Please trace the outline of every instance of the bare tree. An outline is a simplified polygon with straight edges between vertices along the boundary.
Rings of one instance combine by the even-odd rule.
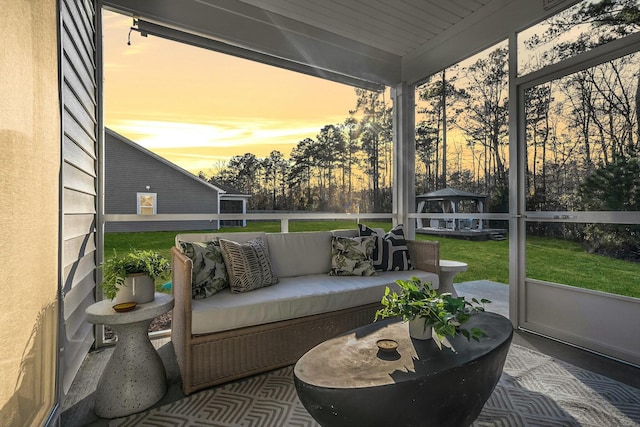
[[[508,141],[508,91],[507,48],[498,48],[485,57],[478,60],[462,72],[469,81],[469,85],[467,90],[466,107],[464,113],[457,118],[456,125],[467,134],[468,141],[472,141],[473,145],[478,144],[484,148],[485,169],[484,171],[486,191],[488,192],[491,186],[505,186],[507,182],[503,148]],[[493,176],[494,182],[489,182]]]

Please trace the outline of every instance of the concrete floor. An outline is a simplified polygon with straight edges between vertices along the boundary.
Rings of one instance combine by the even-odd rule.
[[[99,379],[108,362],[114,347],[110,346],[90,352],[85,359],[68,393],[62,406],[61,427],[77,427],[86,426],[99,427],[108,426],[110,420],[97,417],[93,410],[95,401],[94,396]],[[186,397],[182,392],[180,375],[176,361],[172,343],[169,337],[153,338],[152,343],[158,352],[165,366],[167,375],[168,389],[165,395],[154,407],[161,406]]]
[[[640,369],[631,365],[607,358],[597,354],[529,332],[515,330],[512,342],[574,365],[608,377],[640,389]],[[509,318],[509,294],[507,285],[485,280],[479,280],[453,284],[456,292],[467,299],[475,297],[488,299],[493,302],[486,305],[486,311],[494,312]]]
[[[640,369],[587,351],[533,334],[515,330],[512,343],[536,350],[555,358],[630,385],[640,389]],[[93,411],[95,390],[99,379],[114,348],[110,347],[90,352],[87,356],[68,393],[62,407],[61,425],[65,427],[88,426],[108,426],[109,420],[98,418]],[[468,299],[475,297],[489,299],[493,303],[486,305],[486,311],[495,312],[508,318],[508,285],[481,280],[454,284],[455,292]],[[168,392],[154,407],[161,406],[185,397],[181,390],[181,382],[172,344],[169,337],[151,339],[165,365],[168,379]]]

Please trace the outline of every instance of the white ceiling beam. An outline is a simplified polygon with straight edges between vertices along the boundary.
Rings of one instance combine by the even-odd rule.
[[[385,86],[379,83],[375,83],[317,68],[303,64],[296,63],[246,49],[234,46],[208,38],[199,36],[148,22],[138,18],[138,29],[141,34],[155,36],[205,49],[212,50],[218,52],[277,67],[353,86],[375,91],[383,90]]]

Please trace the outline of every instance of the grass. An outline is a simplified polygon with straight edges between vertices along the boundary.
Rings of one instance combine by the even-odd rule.
[[[104,244],[105,258],[112,257],[114,250],[118,253],[125,252],[135,249],[148,249],[153,250],[166,257],[170,257],[171,248],[174,244],[176,234],[185,233],[203,233],[207,231],[201,230],[195,231],[169,231],[147,232],[126,232],[105,233]],[[358,227],[354,221],[289,221],[289,232],[316,231],[328,231],[338,229],[348,229]],[[280,232],[280,221],[248,221],[246,227],[223,227],[217,232],[252,232],[256,231],[273,232]],[[390,223],[380,222],[367,222],[368,226],[382,228],[390,230]]]
[[[578,243],[551,238],[527,236],[526,253],[527,277],[545,281],[640,298],[640,264],[587,253],[582,248]],[[433,236],[417,235],[418,239],[440,241],[440,258],[466,262],[469,266],[468,271],[456,275],[454,282],[460,282],[484,279],[504,283],[509,283],[509,253],[508,240],[498,241],[474,241]]]
[[[469,267],[467,271],[457,274],[454,279],[456,283],[475,280],[488,280],[507,284],[509,280],[508,240],[498,241],[489,240],[485,241],[475,241],[442,237],[430,236],[420,234],[416,236],[418,240],[435,240],[440,242],[440,258],[459,261],[467,263]]]
[[[104,240],[104,248],[105,260],[115,253],[124,253],[134,249],[152,250],[169,259],[171,255],[171,248],[174,244],[176,234],[185,233],[202,233],[207,232],[202,230],[192,231],[167,231],[145,232],[119,232],[105,233]],[[289,232],[316,231],[328,231],[338,229],[346,229],[357,228],[357,223],[353,221],[289,221]],[[280,232],[280,221],[247,221],[247,227],[224,227],[216,232],[222,233],[227,232],[251,232],[255,231],[274,232]],[[383,228],[388,231],[391,226],[389,222],[367,222],[368,226]],[[167,279],[157,279],[155,288],[162,293],[167,291],[161,288]]]
[[[526,253],[527,271],[527,277],[558,283],[562,283],[584,288],[640,298],[640,263],[625,261],[599,255],[586,253],[578,243],[556,239],[537,237],[527,237]]]
[[[104,254],[105,258],[110,258],[115,253],[124,253],[134,249],[139,249],[152,250],[165,257],[170,258],[171,247],[174,245],[175,236],[178,232],[170,231],[160,231],[158,232],[127,232],[105,233],[104,240]]]
[[[576,243],[557,239],[538,237],[528,237],[526,249],[527,265],[527,277],[557,283],[562,283],[583,288],[640,298],[640,264],[587,253]],[[457,275],[454,282],[478,280],[488,280],[504,283],[509,283],[509,254],[508,241],[474,241],[421,235],[417,235],[418,239],[440,241],[441,258],[462,261],[469,265],[468,271]],[[174,243],[175,235],[182,232],[162,232],[105,233],[105,257],[110,256],[115,249],[118,253],[128,251],[133,248],[154,250],[166,257],[170,257],[170,249]],[[351,221],[289,221],[289,232],[331,230],[335,229],[356,228],[356,223]],[[280,232],[280,222],[248,222],[246,228],[234,227],[222,228],[220,232],[263,231],[270,232]],[[368,222],[369,227],[391,228],[389,222]]]

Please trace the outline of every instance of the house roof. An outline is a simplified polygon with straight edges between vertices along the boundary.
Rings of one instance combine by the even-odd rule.
[[[204,180],[197,176],[173,163],[145,148],[112,130],[105,127],[105,132],[113,137],[135,149],[149,156],[171,168],[185,175],[199,183],[212,189],[223,195],[227,194],[232,195],[243,195],[249,197],[251,197],[229,186],[218,184],[220,183],[213,184]]]
[[[144,35],[149,34],[357,86],[373,88],[382,85],[394,85],[404,82],[412,84],[461,60],[506,39],[511,32],[521,30],[573,4],[579,0],[281,0],[102,0],[105,8],[135,17],[137,29]]]
[[[251,197],[250,195],[240,191],[235,188],[219,182],[220,181],[212,180],[211,181],[215,186],[220,188],[225,191],[224,192],[225,197],[226,196],[230,196],[247,197],[247,198]]]
[[[445,200],[480,199],[485,199],[487,196],[477,194],[449,187],[428,193],[427,193],[416,196],[416,199],[431,200]]]

